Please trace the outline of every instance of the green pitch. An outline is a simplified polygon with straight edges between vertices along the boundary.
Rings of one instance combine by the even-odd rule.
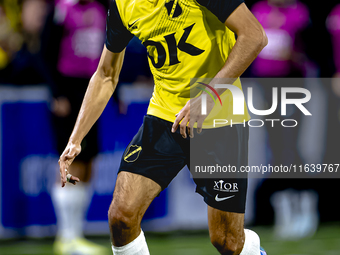
[[[305,239],[298,241],[282,241],[276,240],[272,233],[272,228],[268,227],[257,227],[253,229],[261,236],[261,244],[265,249],[269,255],[336,255],[340,254],[340,223],[334,223],[332,224],[325,224],[321,226],[316,234],[313,238]],[[146,233],[146,235],[151,255],[219,255],[209,242],[209,238],[206,232],[177,233],[162,234],[158,235],[153,233]],[[0,241],[0,255],[20,255],[33,254],[37,255],[46,254],[52,254],[53,239],[46,240],[33,240],[11,241]],[[95,237],[90,240],[107,247],[107,254],[112,254],[110,248],[109,237]]]

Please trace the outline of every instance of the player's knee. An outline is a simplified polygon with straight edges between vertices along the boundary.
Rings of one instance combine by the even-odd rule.
[[[241,253],[243,246],[244,240],[240,237],[234,235],[230,233],[228,233],[223,235],[215,234],[211,235],[211,241],[214,246],[219,252],[220,254],[225,255],[237,255]]]
[[[120,231],[133,228],[137,223],[136,220],[136,216],[134,212],[123,206],[116,206],[112,204],[111,205],[108,214],[110,228],[114,231]]]

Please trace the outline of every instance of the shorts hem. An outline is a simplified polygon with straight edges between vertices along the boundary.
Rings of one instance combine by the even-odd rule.
[[[119,169],[118,173],[116,174],[118,174],[123,171],[125,172],[129,172],[135,174],[145,177],[153,181],[159,185],[160,185],[161,189],[161,191],[162,191],[168,187],[168,185],[161,183],[157,180],[154,178],[152,178],[152,177],[142,173],[131,170],[125,169]]]
[[[231,206],[227,204],[217,202],[207,194],[203,191],[197,188],[196,191],[196,193],[200,194],[203,198],[204,202],[209,206],[215,209],[216,209],[227,212],[235,213],[239,213],[244,214],[245,212],[245,208],[246,207],[237,209],[231,207],[235,207],[236,206]]]

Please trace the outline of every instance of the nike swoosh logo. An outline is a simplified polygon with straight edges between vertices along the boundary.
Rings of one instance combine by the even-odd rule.
[[[128,28],[130,28],[140,19],[137,19],[137,20],[132,23],[133,24],[128,24]]]
[[[230,197],[219,198],[218,195],[218,193],[215,198],[216,201],[218,202],[226,200],[231,198],[235,196],[236,195],[228,196]]]

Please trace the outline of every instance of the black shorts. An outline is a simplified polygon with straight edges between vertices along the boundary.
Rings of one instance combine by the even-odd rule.
[[[188,138],[184,139],[181,135],[178,128],[175,134],[171,132],[172,123],[150,115],[146,115],[142,125],[139,130],[128,146],[123,155],[119,171],[126,171],[141,175],[151,179],[160,185],[162,189],[165,189],[184,166],[187,165],[193,168],[193,164],[219,164],[227,166],[231,164],[238,168],[248,164],[248,145],[249,129],[248,125],[237,125],[203,130],[201,134],[195,133],[195,138]],[[231,175],[225,174],[223,178],[219,177],[203,178],[194,178],[196,185],[196,192],[202,195],[206,203],[210,206],[217,209],[230,212],[245,213],[245,207],[247,187],[247,180],[246,175]],[[198,145],[200,136],[208,135],[213,133],[215,137],[218,134],[219,139],[210,144]],[[192,151],[199,152],[198,161],[192,157]]]

